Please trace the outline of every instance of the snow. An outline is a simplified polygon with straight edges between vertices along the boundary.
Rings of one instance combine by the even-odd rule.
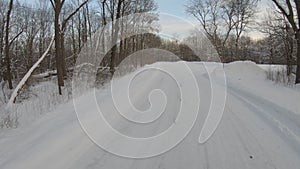
[[[270,70],[275,71],[281,71],[286,69],[286,65],[272,65],[262,64],[257,65],[264,70],[266,71]]]
[[[27,81],[30,77],[34,71],[44,59],[45,59],[49,52],[50,51],[55,39],[54,35],[48,47],[41,57],[39,59],[29,70],[22,79],[17,86],[13,92],[11,96],[7,105],[7,108],[10,108],[14,102],[15,102],[16,98],[24,86]]]
[[[77,111],[83,110],[87,114],[78,114],[82,122],[88,122],[90,129],[94,131],[96,135],[106,129],[96,127],[104,127],[103,123],[99,123],[98,118],[93,114],[98,112],[92,102],[97,102],[107,121],[117,130],[123,134],[132,137],[146,137],[156,135],[168,129],[177,119],[179,107],[181,100],[180,89],[186,87],[193,89],[192,81],[181,71],[186,64],[189,66],[199,87],[199,92],[187,90],[191,98],[200,94],[199,114],[196,119],[195,124],[185,139],[176,146],[163,154],[154,157],[142,159],[123,158],[105,151],[93,142],[108,135],[101,135],[94,140],[89,139],[77,119],[73,103],[69,102],[58,107],[53,112],[46,115],[26,127],[4,132],[0,136],[0,169],[39,168],[68,168],[127,169],[180,169],[184,168],[195,169],[203,168],[222,169],[260,168],[269,169],[298,169],[300,165],[300,91],[295,88],[289,88],[281,85],[277,85],[266,79],[266,72],[259,66],[252,62],[237,62],[223,65],[226,76],[227,92],[224,113],[218,127],[210,139],[202,144],[198,142],[200,134],[211,106],[211,99],[214,95],[211,91],[211,86],[215,86],[216,91],[221,92],[226,87],[222,80],[222,65],[217,63],[194,63],[179,62],[175,63],[157,63],[149,66],[171,70],[179,78],[178,85],[166,74],[155,71],[146,72],[147,76],[138,76],[134,85],[129,88],[132,103],[140,111],[151,109],[151,103],[164,102],[164,97],[167,101],[163,114],[159,114],[159,119],[147,125],[140,125],[125,119],[117,112],[117,108],[113,106],[113,100],[110,87],[95,90],[96,100],[91,99],[90,92],[76,99],[82,104],[76,106]],[[114,80],[116,98],[122,100],[125,94],[122,89],[128,81],[132,74]],[[115,144],[120,149],[139,154],[142,150],[137,148],[133,150],[128,147],[119,147]],[[193,108],[186,107],[182,113],[191,114]],[[155,89],[164,91],[164,96],[160,92],[155,92],[148,98],[148,94]],[[147,121],[147,119],[138,118],[132,114],[132,120],[141,120]],[[156,150],[150,144],[149,149],[143,151]],[[198,100],[190,100],[193,105]],[[125,108],[127,104],[123,104],[121,110]],[[222,100],[216,102],[222,105]],[[211,84],[208,79],[213,79]],[[143,67],[139,71],[148,67]]]
[[[292,66],[291,69],[292,72],[288,77],[287,72],[287,66],[285,65],[269,65],[259,64],[258,66],[267,72],[267,79],[274,81],[276,83],[283,85],[289,86],[291,87],[295,87],[294,84],[296,78],[295,73],[296,75],[296,66]]]
[[[71,92],[70,87],[70,82],[66,80],[66,87],[62,91],[64,96],[60,96],[57,91],[57,80],[58,79],[54,78],[47,81],[36,83],[38,84],[31,85],[28,89],[24,90],[20,96],[18,101],[12,106],[8,109],[5,109],[5,105],[0,105],[0,109],[4,109],[0,115],[0,126],[7,122],[7,118],[9,114],[12,121],[13,120],[17,119],[17,123],[13,122],[15,121],[10,122],[9,126],[18,127],[22,128],[22,127],[30,125],[31,123],[40,118],[46,114],[50,111],[54,110],[58,105],[66,103],[67,101],[71,99]],[[1,129],[0,132],[1,134]]]
[[[264,69],[260,69],[261,65],[256,66],[254,62],[243,62],[238,62],[232,63],[225,68],[226,75],[228,80],[233,86],[236,89],[247,91],[249,94],[258,95],[262,98],[267,100],[277,105],[279,105],[295,113],[300,114],[300,107],[298,103],[299,96],[299,92],[289,87],[277,85],[271,82],[266,80],[265,72]]]

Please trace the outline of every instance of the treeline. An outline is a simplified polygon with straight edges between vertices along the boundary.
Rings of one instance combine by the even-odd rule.
[[[281,30],[283,34],[279,34],[277,35],[271,34],[263,38],[256,39],[250,38],[252,37],[246,35],[242,35],[239,40],[238,49],[236,49],[234,36],[229,36],[228,40],[223,49],[223,62],[226,63],[243,60],[249,60],[255,62],[259,64],[277,64],[291,66],[296,65],[296,53],[290,51],[295,51],[296,49],[294,40],[291,35],[287,37],[284,33],[284,28],[275,27]],[[193,39],[197,37],[192,35],[186,38],[185,37],[185,42],[189,43],[193,43]],[[237,51],[238,55],[235,55]]]
[[[17,0],[0,0],[0,65],[0,82],[7,85],[12,90],[15,86],[12,82],[18,82],[33,66],[42,56],[46,54],[40,64],[34,68],[36,74],[47,72],[57,76],[59,93],[61,93],[61,88],[75,66],[76,60],[83,47],[101,27],[111,24],[105,34],[111,39],[107,42],[112,42],[121,37],[128,37],[113,45],[100,65],[109,69],[110,76],[114,73],[115,69],[122,60],[139,50],[153,48],[164,49],[173,53],[183,60],[196,61],[200,60],[186,44],[193,43],[195,34],[185,38],[182,43],[175,39],[163,39],[157,35],[159,31],[159,15],[157,11],[158,7],[154,0],[95,0],[91,1],[87,0],[41,0],[34,4],[30,3],[22,3]],[[288,65],[288,76],[292,73],[292,67],[297,64],[296,83],[300,83],[300,35],[299,31],[300,25],[297,19],[300,8],[300,4],[293,0],[283,1],[273,1],[274,5],[269,15],[257,27],[256,17],[258,0],[242,0],[238,1],[212,0],[201,1],[195,0],[189,0],[185,11],[198,20],[208,38],[215,48],[222,62],[230,62],[238,60],[251,60],[259,63],[282,64]],[[265,38],[258,40],[254,40],[247,36],[245,32],[255,29],[265,34]],[[142,24],[122,19],[125,16],[144,12],[148,14],[140,18]],[[146,25],[151,31],[141,34],[135,34],[137,30]],[[146,64],[145,60],[137,59],[132,63],[137,67]],[[106,42],[104,38],[100,43],[104,47]],[[51,43],[54,39],[53,48]],[[122,22],[117,22],[120,18]]]
[[[297,66],[296,77],[296,83],[300,83],[300,21],[299,23],[300,4],[299,0],[272,0],[273,4],[270,8],[270,12],[268,16],[265,16],[264,21],[260,23],[257,20],[258,13],[257,8],[258,0],[239,0],[235,1],[219,0],[208,0],[204,1],[194,0],[189,0],[186,8],[186,12],[198,20],[210,41],[215,47],[219,55],[222,62],[229,62],[237,60],[252,60],[258,63],[286,64],[288,67],[288,76],[292,73],[292,67]],[[260,40],[255,41],[245,35],[245,33],[250,30],[255,30],[263,33],[267,36]]]
[[[133,66],[140,67],[146,64],[149,64],[159,60],[164,61],[177,61],[181,60],[188,61],[200,61],[200,59],[193,51],[189,46],[175,39],[164,39],[155,34],[151,33],[144,33],[146,34],[132,36],[121,41],[115,47],[118,49],[116,53],[116,57],[114,63],[118,65],[127,57],[133,54],[138,51],[145,49],[160,49],[168,51],[175,55],[177,58],[170,57],[156,58],[154,57],[150,63],[143,61],[142,56],[135,61],[132,62]],[[102,62],[102,66],[108,66],[111,60],[111,50],[106,56]],[[113,66],[109,66],[110,68]]]
[[[67,70],[72,70],[75,64],[77,57],[85,43],[90,39],[92,39],[94,34],[102,27],[110,23],[113,24],[106,33],[113,40],[119,36],[123,36],[131,31],[138,29],[141,25],[133,23],[129,21],[115,22],[125,16],[132,14],[145,12],[149,14],[142,19],[144,23],[151,26],[152,33],[148,33],[139,35],[135,35],[125,39],[113,46],[104,59],[101,66],[108,67],[112,75],[117,65],[127,56],[141,49],[154,48],[159,48],[172,51],[185,60],[199,60],[187,46],[171,40],[164,40],[154,34],[159,31],[159,25],[154,23],[158,21],[157,5],[154,0],[101,0],[89,2],[88,0],[72,0],[68,1],[62,0],[39,0],[36,4],[28,3],[21,3],[16,0],[0,0],[0,50],[1,60],[0,79],[1,83],[8,82],[10,90],[14,88],[13,82],[18,82],[32,67],[37,60],[46,52],[47,56],[35,70],[35,74],[47,72],[52,72],[52,75],[57,75],[59,92],[61,95],[61,88],[69,74]],[[52,48],[48,49],[53,38],[54,38],[54,44]],[[137,65],[143,63],[134,63]]]

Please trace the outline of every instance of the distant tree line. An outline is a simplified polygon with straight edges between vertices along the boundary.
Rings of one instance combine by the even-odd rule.
[[[295,83],[300,83],[300,15],[300,0],[272,0],[274,6],[270,7],[268,16],[265,16],[264,21],[260,23],[256,22],[257,6],[258,0],[237,0],[233,1],[221,0],[207,0],[203,1],[199,0],[189,0],[186,6],[186,12],[198,20],[202,28],[211,42],[215,47],[220,57],[222,62],[231,62],[237,60],[251,60],[258,63],[279,64],[283,64],[287,65],[287,74],[290,75],[293,67],[297,67],[296,73],[296,79]],[[261,32],[267,36],[262,39],[253,40],[244,33],[252,29]],[[259,25],[255,27],[254,25]]]
[[[122,17],[130,14],[148,12],[150,17],[143,17],[145,24],[153,25],[151,33],[141,34],[128,37],[113,45],[100,65],[109,68],[110,75],[114,74],[115,69],[122,60],[133,53],[142,49],[157,48],[168,50],[177,55],[181,60],[196,61],[200,60],[185,42],[193,42],[194,34],[181,41],[169,39],[163,39],[156,35],[159,31],[157,5],[154,0],[95,0],[91,3],[87,0],[40,0],[35,4],[21,3],[17,0],[0,0],[0,82],[7,84],[10,89],[14,88],[16,83],[27,73],[43,54],[47,56],[36,68],[34,73],[37,74],[51,71],[53,75],[57,75],[59,93],[61,94],[61,88],[73,69],[78,55],[87,41],[92,38],[94,33],[109,23],[112,23],[108,36],[113,40],[120,36],[128,35],[128,29],[135,31],[142,26],[128,21],[124,21]],[[257,4],[259,0],[240,0],[236,1],[218,0],[189,0],[185,11],[198,20],[208,38],[214,46],[222,62],[231,62],[237,60],[252,60],[258,63],[283,64],[288,65],[288,74],[293,73],[292,67],[297,65],[296,78],[296,83],[300,83],[300,24],[299,17],[300,5],[298,0],[272,0],[275,7],[258,27],[253,27],[256,23]],[[247,36],[246,31],[255,29],[265,34],[266,38],[254,40]],[[136,60],[136,66],[144,64],[140,61]],[[54,37],[54,46],[48,50]],[[119,18],[123,22],[116,22]],[[101,43],[105,43],[104,39]]]
[[[147,12],[153,14],[144,18],[144,22],[148,24],[158,21],[157,5],[154,0],[98,0],[91,3],[87,0],[43,0],[37,1],[37,4],[27,3],[21,3],[17,0],[0,0],[0,49],[1,63],[0,75],[1,83],[7,82],[9,89],[13,89],[15,84],[27,73],[42,55],[46,52],[47,56],[35,70],[35,74],[50,72],[57,76],[59,93],[62,94],[61,89],[64,85],[64,81],[69,75],[75,64],[77,57],[85,43],[102,27],[109,23],[113,23],[108,34],[110,38],[114,39],[127,33],[128,29],[134,30],[140,27],[127,21],[117,22],[115,21],[130,14]],[[182,59],[189,60],[198,60],[190,49],[182,44],[168,40],[163,40],[154,33],[159,31],[157,24],[153,26],[153,33],[144,34],[132,36],[123,40],[111,48],[102,62],[102,66],[108,67],[112,75],[119,63],[127,56],[141,49],[154,48],[161,48],[173,51],[179,55]],[[48,49],[53,38],[54,42],[53,48]]]

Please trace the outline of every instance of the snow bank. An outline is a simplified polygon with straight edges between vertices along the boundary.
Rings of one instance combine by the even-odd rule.
[[[246,92],[250,94],[254,94],[259,96],[274,103],[274,104],[279,105],[297,114],[300,114],[300,106],[299,102],[300,98],[300,93],[297,86],[286,86],[282,84],[277,84],[267,79],[267,72],[258,65],[253,62],[245,61],[237,61],[239,62],[234,62],[226,65],[225,68],[226,75],[230,86],[233,88]],[[279,66],[274,66],[275,70],[283,67]],[[268,66],[264,66],[265,69]]]
[[[265,70],[267,75],[267,79],[275,82],[276,83],[281,84],[292,87],[294,84],[296,78],[295,74],[296,70],[296,67],[294,66],[291,71],[293,72],[292,74],[288,76],[287,73],[287,66],[285,65],[268,65],[258,64],[258,66]]]
[[[266,71],[272,70],[273,71],[279,71],[287,69],[286,68],[286,66],[284,65],[273,65],[261,64],[257,64],[259,67]]]
[[[254,79],[258,79],[262,80],[266,78],[266,74],[264,70],[261,68],[255,63],[251,61],[236,61],[238,62],[233,62],[225,65],[225,68],[226,74],[232,77],[236,77],[237,79],[248,78]]]

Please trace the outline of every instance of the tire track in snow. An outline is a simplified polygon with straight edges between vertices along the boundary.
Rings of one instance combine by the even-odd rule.
[[[278,169],[274,164],[268,153],[256,137],[245,124],[246,124],[243,120],[239,118],[237,114],[228,106],[225,107],[227,108],[229,115],[230,113],[230,118],[229,118],[233,127],[238,138],[242,144],[245,150],[248,154],[250,159],[253,160],[262,160],[262,157],[266,158],[265,159],[264,164],[265,164],[264,168],[266,169],[267,168]],[[249,165],[246,161],[245,164],[247,164],[247,168],[253,168],[253,166],[249,166]]]
[[[228,91],[230,94],[237,98],[246,106],[251,110],[256,113],[257,116],[259,117],[273,128],[275,132],[279,133],[282,138],[287,141],[289,141],[290,145],[295,149],[299,151],[297,151],[300,155],[300,124],[296,124],[298,123],[289,117],[292,116],[298,116],[292,112],[281,107],[265,99],[258,96],[254,96],[253,94],[243,91],[243,90],[232,87],[232,85],[228,85],[229,90]]]

